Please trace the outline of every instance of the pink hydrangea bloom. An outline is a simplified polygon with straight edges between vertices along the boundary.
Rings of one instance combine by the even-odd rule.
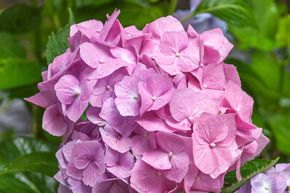
[[[238,171],[244,163],[260,154],[269,141],[259,128],[252,123],[253,99],[242,90],[241,83],[235,66],[223,63],[232,47],[231,43],[225,38],[221,30],[215,29],[198,34],[191,26],[186,30],[182,27],[181,23],[172,16],[162,17],[148,24],[140,31],[134,26],[123,27],[118,19],[119,11],[115,11],[104,24],[94,19],[70,26],[69,47],[62,55],[57,56],[42,75],[43,81],[38,84],[39,92],[27,100],[45,109],[43,120],[43,128],[52,135],[63,136],[63,142],[56,155],[59,163],[59,172],[54,176],[60,182],[59,193],[175,193],[179,192],[194,193],[220,192],[226,173],[236,169],[238,178],[242,177]],[[287,169],[281,166],[275,169],[288,178]],[[261,179],[268,182],[266,178]]]

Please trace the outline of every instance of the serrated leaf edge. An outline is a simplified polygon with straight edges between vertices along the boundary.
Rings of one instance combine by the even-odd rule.
[[[269,164],[265,164],[265,165],[259,168],[247,176],[242,179],[242,180],[235,183],[234,183],[228,187],[224,188],[221,192],[222,193],[231,193],[238,189],[240,187],[253,177],[259,173],[263,172],[274,166],[279,160],[280,159],[279,157],[274,160],[272,160]]]

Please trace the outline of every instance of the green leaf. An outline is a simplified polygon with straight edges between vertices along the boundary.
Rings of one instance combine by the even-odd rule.
[[[5,140],[0,142],[0,171],[2,170],[19,157],[24,156],[30,155],[34,153],[52,153],[56,152],[57,148],[55,145],[33,138],[29,137],[16,137],[12,138],[9,138]],[[54,155],[51,159],[52,162],[53,160]]]
[[[252,11],[253,15],[252,19],[257,25],[256,29],[250,26],[242,27],[244,28],[234,26],[230,26],[230,31],[240,42],[240,48],[247,49],[251,47],[256,48],[261,50],[270,51],[279,46],[278,42],[275,41],[275,35],[277,31],[277,21],[279,17],[279,12],[276,3],[272,0],[259,0],[251,1],[253,0],[248,0],[248,6]]]
[[[41,9],[23,4],[17,4],[13,6],[12,6],[5,10],[0,14],[0,31],[5,31],[13,33],[24,33],[35,30],[36,29],[40,26],[41,13]]]
[[[261,34],[260,30],[258,29],[253,28],[249,27],[242,27],[244,28],[230,26],[230,32],[238,39],[240,44],[239,47],[242,49],[256,48],[260,50],[269,51],[273,50],[273,48],[278,47],[278,43],[272,39],[269,38]]]
[[[257,175],[257,174],[265,171],[272,167],[278,162],[279,158],[274,159],[276,160],[265,160],[257,159],[247,162],[241,169],[241,173],[242,177],[243,177],[241,181],[237,181],[235,175],[235,171],[233,171],[229,173],[225,176],[225,185],[223,189],[222,188],[222,193],[231,193],[238,189],[240,187],[254,176]]]
[[[275,137],[276,146],[279,150],[285,154],[290,155],[290,137],[289,133],[290,129],[290,123],[289,114],[280,114],[278,115],[274,115],[269,117],[269,121],[273,132]]]
[[[3,170],[4,171],[0,171],[0,176],[3,175],[10,173],[21,172],[27,171],[32,172],[38,172],[48,176],[52,176],[56,174],[57,168],[57,163],[55,159],[55,154],[50,152],[51,153],[43,152],[36,152],[38,153],[33,153],[17,157],[17,158],[9,163]]]
[[[8,174],[0,177],[0,193],[56,193],[57,191],[57,186],[58,184],[53,178],[34,173],[29,173],[25,172],[25,173]]]
[[[261,34],[265,37],[272,39],[274,38],[277,30],[277,21],[279,18],[279,13],[278,8],[274,0],[251,0],[247,2],[249,2],[249,7],[250,7],[252,11],[259,30]]]
[[[63,53],[68,47],[69,28],[69,25],[67,25],[57,31],[56,33],[52,32],[48,39],[48,42],[44,54],[46,58],[48,63],[51,63],[55,57]]]
[[[290,45],[290,15],[287,15],[287,16],[280,18],[278,22],[278,31],[276,35],[277,42],[278,41],[279,41],[281,45],[286,45],[284,46]]]
[[[75,1],[76,5],[77,8],[87,6],[99,6],[103,5],[112,1],[113,0],[97,0],[99,1],[93,0],[77,0],[79,1]]]
[[[121,10],[121,14],[120,14],[119,18],[123,26],[136,25],[140,29],[144,27],[148,23],[154,20],[167,14],[167,3],[165,2],[156,3],[149,6],[144,6],[137,3],[124,2],[118,1],[113,1],[109,3],[96,7],[92,6],[88,6],[77,9],[76,14],[80,20],[80,21],[95,18],[99,20],[105,21],[107,13],[111,14],[116,8]]]
[[[34,62],[24,59],[8,58],[6,59],[0,59],[0,89],[8,89],[22,86],[31,84],[32,83],[38,82],[40,79],[41,66],[38,64]]]
[[[44,175],[52,176],[56,173],[57,169],[57,164],[54,153],[57,148],[55,145],[29,137],[16,137],[12,138],[8,138],[0,142],[0,193],[55,193],[57,184],[53,178]]]
[[[0,32],[0,58],[24,58],[26,54],[24,48],[20,45],[19,40],[12,35],[8,33],[4,32]]]
[[[251,95],[260,102],[266,102],[270,101],[274,104],[271,105],[275,105],[274,102],[279,100],[281,96],[281,94],[276,92],[271,89],[270,88],[265,81],[263,76],[260,71],[256,72],[256,68],[254,69],[253,70],[253,65],[247,64],[237,59],[233,58],[228,58],[226,63],[230,63],[235,65],[236,66],[239,73],[241,79],[242,85],[245,89]],[[269,106],[272,104],[266,104]]]
[[[194,14],[195,15],[202,13],[210,13],[219,18],[227,22],[228,24],[236,26],[251,26],[255,27],[256,25],[252,18],[252,14],[250,10],[244,2],[245,1],[239,0],[203,0],[199,5],[195,11]]]

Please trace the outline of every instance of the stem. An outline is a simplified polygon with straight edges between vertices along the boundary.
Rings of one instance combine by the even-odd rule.
[[[285,69],[284,65],[280,65],[279,72],[278,88],[278,90],[279,93],[283,92],[284,81],[285,77]]]
[[[32,107],[33,120],[32,125],[32,132],[35,137],[39,138],[43,138],[42,125],[42,118],[43,114],[41,109],[34,105],[31,105]]]
[[[169,9],[168,10],[168,14],[171,15],[175,12],[178,1],[179,0],[170,0]]]
[[[189,20],[195,15],[193,11],[191,14],[180,19],[180,22],[183,23],[187,22]]]

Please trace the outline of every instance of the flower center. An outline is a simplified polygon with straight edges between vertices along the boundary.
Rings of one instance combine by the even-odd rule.
[[[173,156],[173,152],[169,152],[168,157],[169,155],[169,159],[171,159]]]
[[[104,60],[103,59],[99,59],[99,63],[102,64],[104,63]]]
[[[155,96],[153,96],[151,97],[153,101],[155,101],[157,97]]]
[[[76,95],[80,95],[81,93],[81,88],[80,87],[76,87],[74,90]]]
[[[136,95],[134,95],[133,94],[132,99],[137,101],[138,100],[138,96]]]
[[[210,147],[212,148],[216,147],[216,144],[214,143],[210,143]]]
[[[111,86],[109,85],[107,85],[106,88],[107,90],[112,91],[113,90]]]
[[[178,52],[174,55],[178,58],[180,57],[180,53]]]

